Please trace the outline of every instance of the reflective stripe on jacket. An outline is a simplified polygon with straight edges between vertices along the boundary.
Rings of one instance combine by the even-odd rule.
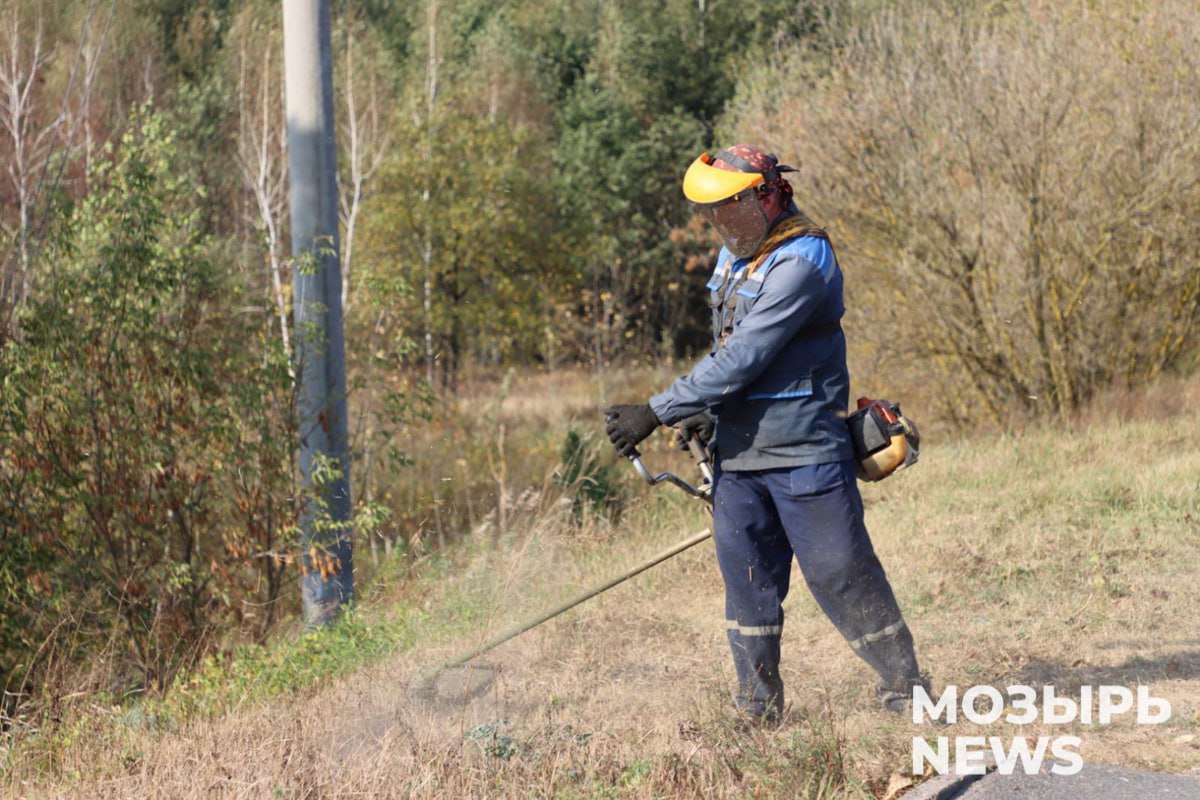
[[[845,420],[850,397],[844,334],[834,325],[844,313],[842,273],[827,239],[805,235],[782,244],[745,282],[738,279],[750,259],[733,260],[723,248],[709,284],[713,308],[714,350],[665,391],[651,398],[649,403],[662,423],[669,425],[706,409],[717,417],[716,450],[723,470],[756,470],[840,461],[854,457]],[[736,294],[732,331],[721,345],[722,311]]]

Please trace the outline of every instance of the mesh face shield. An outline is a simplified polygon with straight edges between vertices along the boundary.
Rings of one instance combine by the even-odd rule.
[[[723,201],[704,204],[693,203],[693,208],[707,221],[711,223],[732,255],[739,259],[753,256],[766,237],[771,225],[759,200],[757,187],[750,187]]]

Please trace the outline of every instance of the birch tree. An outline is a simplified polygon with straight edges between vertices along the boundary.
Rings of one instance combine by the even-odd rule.
[[[237,88],[237,161],[243,184],[254,202],[247,211],[247,222],[259,235],[264,254],[270,300],[285,353],[291,358],[289,276],[284,251],[284,242],[287,207],[287,146],[280,45],[277,24],[266,24],[246,16],[235,33]]]
[[[371,183],[393,141],[387,123],[392,112],[393,100],[388,65],[369,28],[354,17],[349,9],[342,23],[340,74],[336,92],[339,100],[337,109],[339,142],[339,197],[341,226],[343,307],[346,314],[350,315],[356,288],[352,273],[355,237],[363,206],[371,191]]]
[[[433,206],[434,186],[427,182],[422,189],[421,201],[425,211],[420,244],[421,261],[423,265],[422,293],[424,324],[424,355],[426,371],[426,382],[431,388],[434,384],[433,280],[434,243],[433,216],[430,212]],[[437,32],[439,9],[438,0],[429,0],[427,8],[427,28],[428,46],[426,58],[423,154],[427,162],[432,159],[433,148],[436,135],[435,114],[439,90],[438,79],[440,63]],[[414,122],[418,127],[422,127],[421,115],[417,111],[414,115]]]
[[[15,200],[15,219],[0,220],[0,229],[12,244],[12,255],[4,258],[0,271],[0,321],[7,330],[14,314],[29,295],[36,220],[35,213],[40,189],[43,185],[48,164],[66,115],[60,110],[47,113],[46,108],[50,103],[41,90],[44,79],[44,69],[51,55],[46,48],[43,25],[40,19],[32,23],[22,17],[19,9],[11,8],[3,15],[3,25],[7,33],[4,39],[4,51],[0,60],[0,125],[3,129],[9,149],[6,172]]]

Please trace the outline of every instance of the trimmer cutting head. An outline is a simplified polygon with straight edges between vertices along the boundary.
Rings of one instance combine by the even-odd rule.
[[[464,704],[482,695],[490,688],[498,673],[498,668],[488,663],[466,663],[439,667],[425,673],[410,685],[410,692],[421,701],[432,703],[441,703]]]

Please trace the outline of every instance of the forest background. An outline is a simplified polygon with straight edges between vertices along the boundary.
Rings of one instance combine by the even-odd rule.
[[[343,277],[359,573],[448,548],[472,530],[505,530],[507,517],[550,484],[570,496],[576,514],[616,518],[622,505],[612,458],[594,437],[603,403],[640,400],[709,346],[704,286],[716,241],[688,212],[678,182],[698,152],[742,140],[759,144],[800,169],[793,179],[800,206],[829,230],[847,275],[847,329],[857,393],[893,397],[940,435],[1071,422],[1099,400],[1195,370],[1200,309],[1200,11],[1190,2],[668,0],[649,4],[584,0],[335,1],[334,49]],[[0,235],[0,674],[7,722],[79,690],[119,698],[166,691],[208,658],[247,640],[261,642],[297,613],[294,393],[280,3],[252,0],[4,0],[0,51]],[[503,415],[500,401],[536,383],[556,397],[516,421]]]

